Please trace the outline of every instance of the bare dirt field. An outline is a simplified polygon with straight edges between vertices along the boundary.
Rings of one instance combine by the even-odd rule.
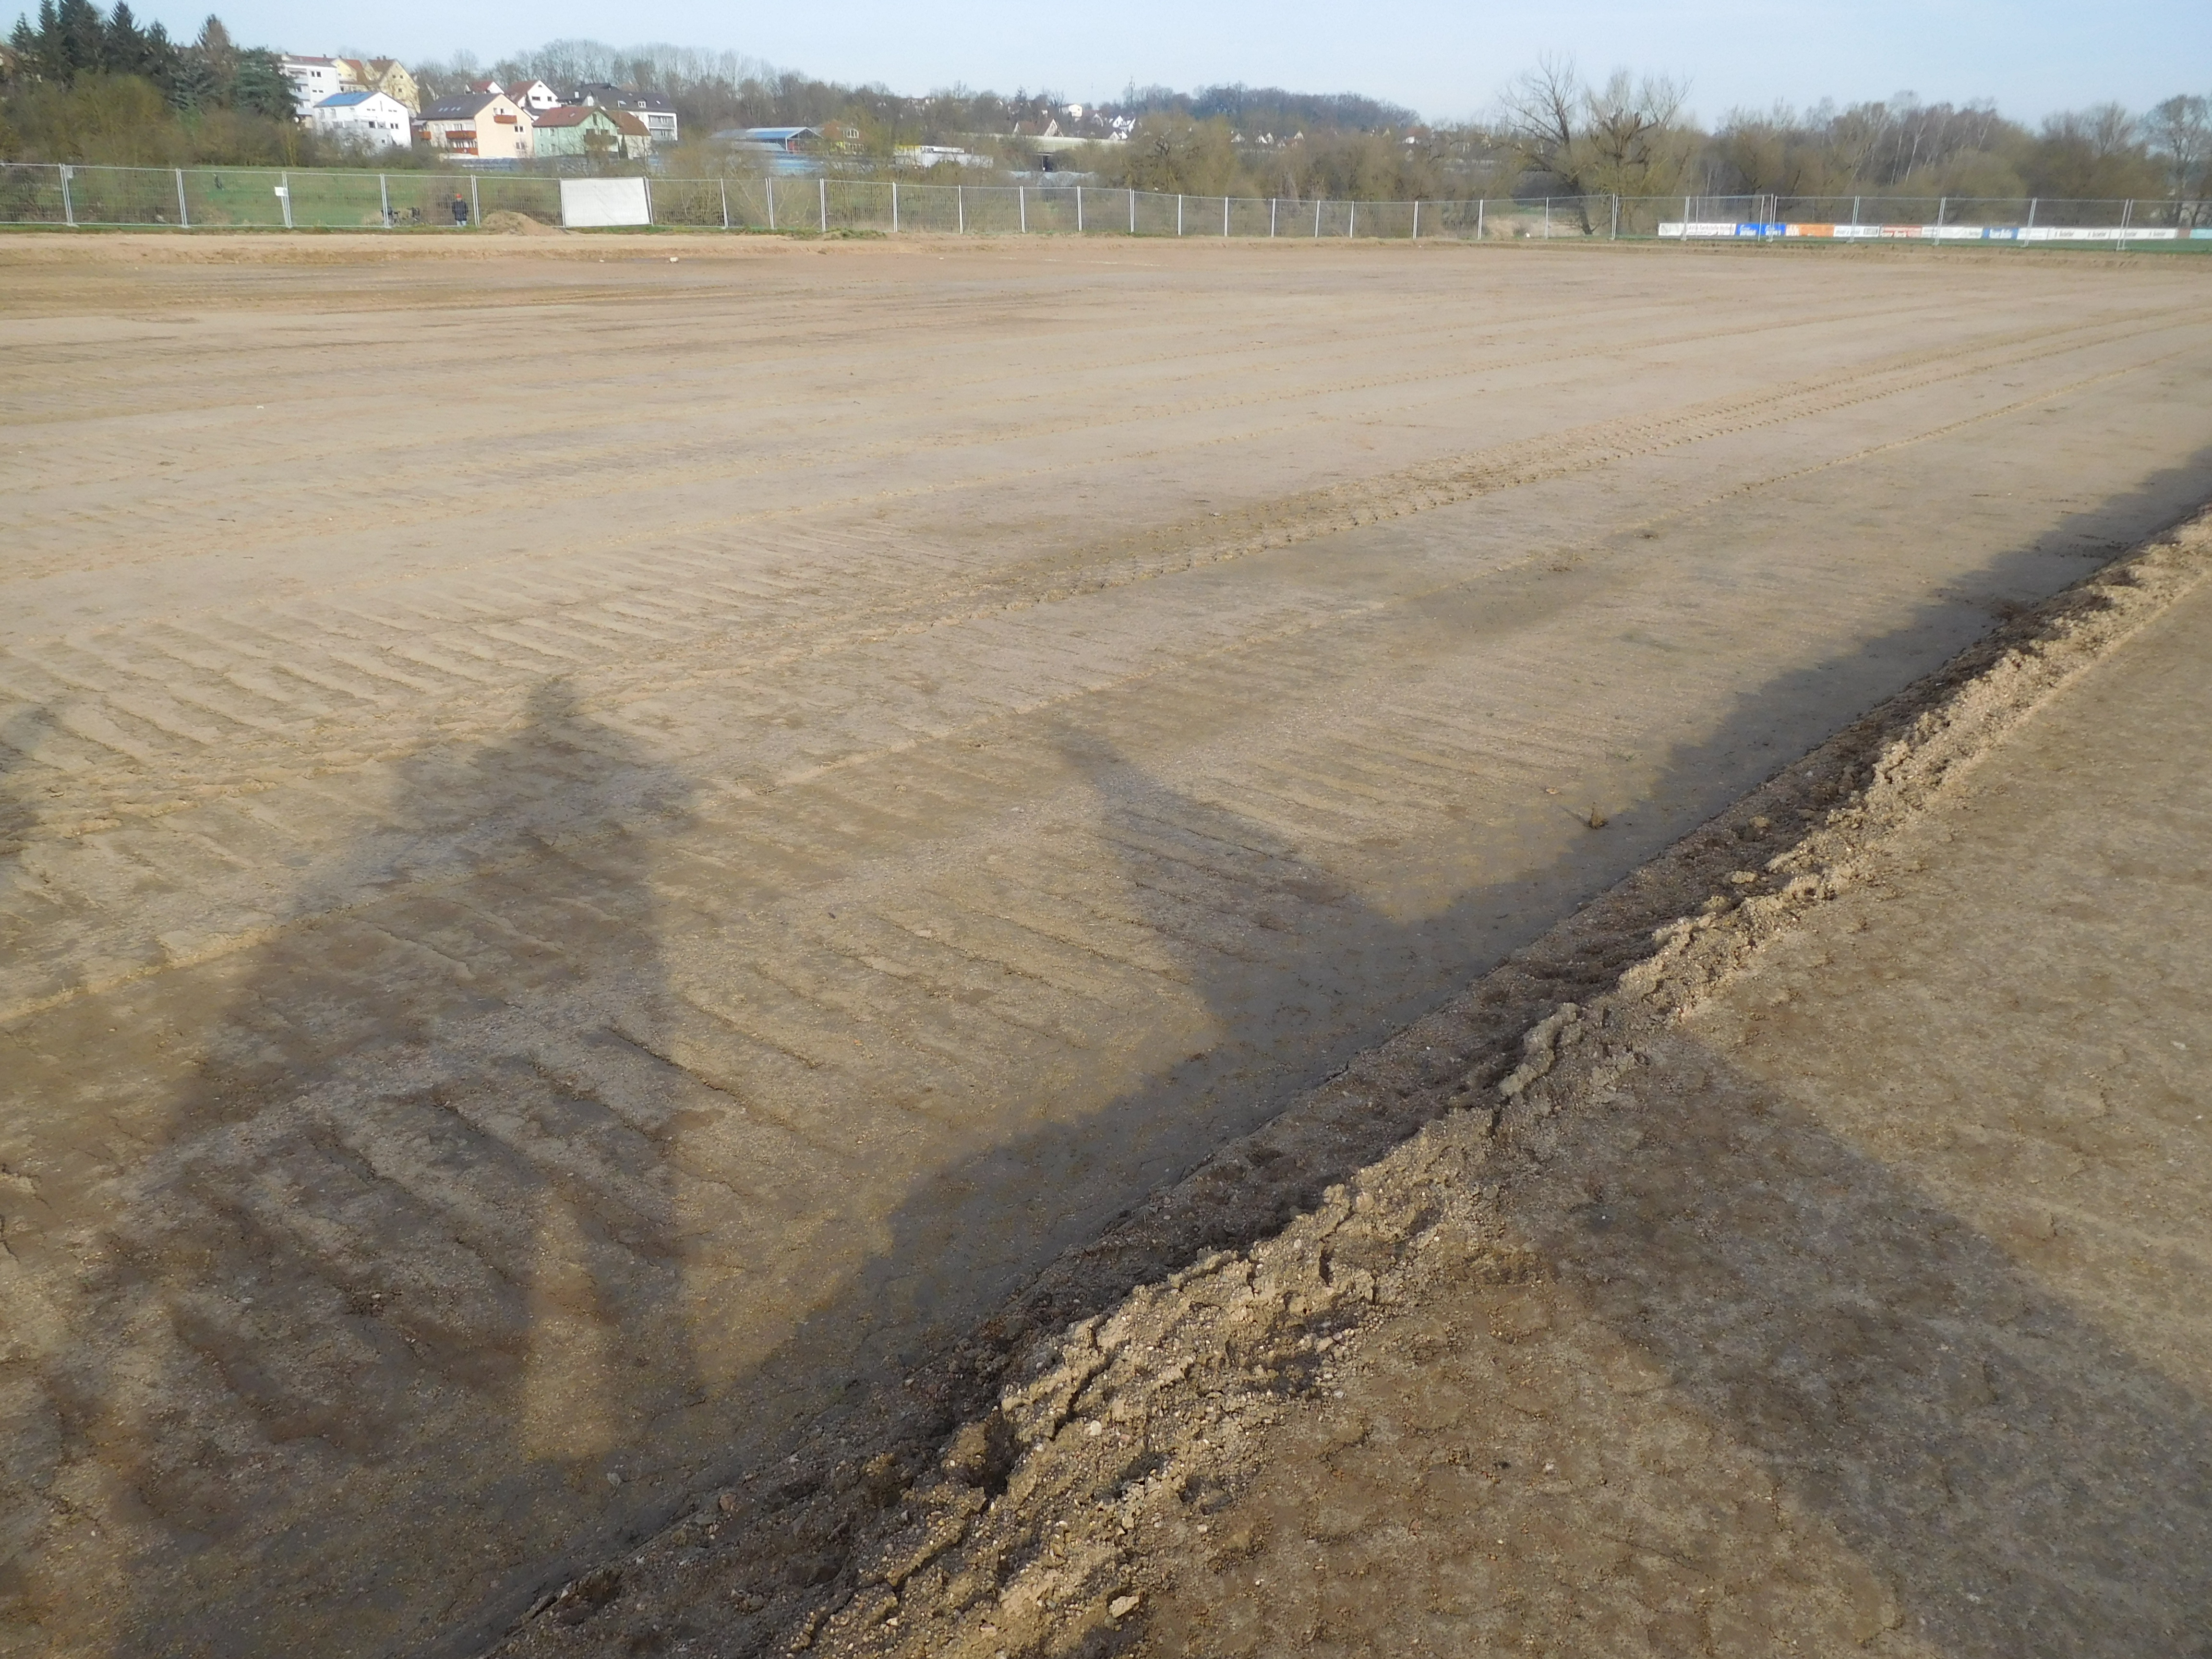
[[[962,1465],[959,1433],[887,1503],[848,1483],[842,1584],[786,1622],[824,1656],[1616,1655],[2203,1656],[2212,1587],[2212,1328],[2201,1294],[2212,1252],[2203,973],[2212,926],[2212,792],[2203,762],[2212,634],[2212,519],[2006,631],[2008,638],[1828,744],[1450,1005],[1362,1060],[1267,1131],[1426,1071],[1445,1108],[1402,1149],[1352,1175],[1279,1235],[1206,1258],[1033,1347],[966,1437],[1001,1437],[997,1481]],[[516,1659],[619,1653],[657,1634],[678,1652],[727,1653],[732,1591],[756,1583],[746,1516],[827,1507],[744,1484],[611,1575],[575,1584],[517,1644]],[[1613,986],[1532,1024],[1515,1054],[1483,1051],[1492,984],[1625,929],[1650,875],[1723,872],[1730,855],[1748,867],[1661,936]]]
[[[587,1563],[922,1375],[1030,1274],[1133,1213],[1158,1225],[1073,1297],[1097,1303],[1264,1220],[1145,1207],[1173,1182],[1966,643],[2212,495],[2212,278],[2191,263],[1686,250],[725,242],[659,237],[404,242],[337,237],[0,240],[0,1652],[254,1654],[466,1650]],[[1410,1123],[1375,1098],[1340,1113],[1334,1157],[1372,1157]],[[848,1570],[834,1539],[788,1564],[792,1594]],[[768,1641],[778,1603],[746,1593],[730,1638]],[[1526,995],[1597,982],[1607,963],[1566,957]]]

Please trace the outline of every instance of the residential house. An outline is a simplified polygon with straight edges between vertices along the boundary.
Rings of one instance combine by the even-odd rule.
[[[334,59],[356,87],[363,90],[385,93],[404,106],[412,116],[422,109],[419,86],[406,68],[396,59],[386,58],[341,58]]]
[[[563,101],[544,80],[533,79],[501,85],[491,83],[487,89],[502,92],[520,106],[531,111],[533,115],[562,106]]]
[[[558,106],[533,115],[533,151],[538,157],[580,157],[635,160],[646,156],[652,149],[651,138],[642,123],[627,112],[598,106]]]
[[[431,104],[413,121],[414,142],[447,154],[491,161],[526,160],[533,155],[533,120],[530,113],[501,93],[469,92]]]
[[[337,139],[350,139],[365,146],[407,148],[410,145],[412,114],[398,100],[382,91],[355,91],[333,94],[307,111],[308,124],[319,135]]]
[[[606,83],[586,83],[576,88],[567,101],[570,103],[623,109],[637,117],[646,127],[653,144],[672,145],[678,141],[678,118],[672,106],[665,100],[651,94],[640,94]]]
[[[279,70],[292,87],[295,108],[304,124],[307,119],[307,113],[329,97],[345,92],[366,90],[362,84],[353,78],[346,61],[331,58],[286,55],[279,57]]]

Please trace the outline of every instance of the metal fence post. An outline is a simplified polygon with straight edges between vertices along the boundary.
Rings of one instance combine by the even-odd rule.
[[[654,222],[654,211],[650,177],[642,179],[647,214],[647,225],[652,225]]]
[[[829,228],[827,220],[826,176],[817,179],[818,187],[820,231],[825,235]]]
[[[1348,203],[1347,222],[1347,240],[1352,239],[1356,233],[1356,221],[1357,200]]]
[[[1026,216],[1026,192],[1025,186],[1018,186],[1018,204],[1019,231],[1025,234],[1027,230]]]
[[[956,205],[957,230],[963,234],[965,228],[964,210],[964,185],[956,185]]]
[[[1552,208],[1552,198],[1547,198],[1545,201],[1543,227],[1543,239],[1547,240],[1551,239]]]
[[[2027,227],[2032,228],[2035,227],[2038,205],[2038,198],[2029,198],[2027,219]]]
[[[900,228],[900,220],[898,201],[898,184],[895,179],[890,184],[891,229],[894,234],[898,234]]]
[[[1948,197],[1939,198],[1939,206],[1936,223],[1938,228],[1942,228],[1945,222],[1948,206]]]
[[[1084,209],[1082,186],[1079,185],[1075,189],[1075,204],[1079,234],[1083,234],[1085,229]]]
[[[1852,215],[1850,222],[1853,228],[1856,228],[1859,223],[1862,198],[1855,196],[1853,199]]]
[[[482,229],[482,217],[477,176],[472,173],[470,176],[471,213],[471,229]]]
[[[771,233],[775,233],[776,226],[774,196],[775,180],[772,175],[764,176],[764,193],[766,200],[768,228]]]
[[[281,185],[279,192],[283,210],[283,228],[289,230],[294,229],[294,217],[289,183],[289,171],[280,174]]]
[[[1183,196],[1178,192],[1176,198],[1176,234],[1179,238],[1183,233]]]
[[[386,175],[379,174],[380,211],[384,227],[388,229],[393,228],[392,216],[389,202],[388,180]]]
[[[175,172],[180,227],[190,228],[189,210],[183,169],[178,168]]]
[[[1420,202],[1417,198],[1413,204],[1413,225],[1411,240],[1418,241]]]
[[[1616,192],[1612,197],[1611,228],[1608,240],[1617,240],[1618,237],[1620,219],[1620,198]]]
[[[1137,228],[1136,219],[1137,192],[1133,186],[1128,192],[1129,234],[1135,235]]]
[[[1322,208],[1322,201],[1317,198],[1315,205],[1314,238],[1317,240],[1320,235]]]
[[[1270,198],[1269,201],[1270,210],[1270,226],[1269,235],[1272,240],[1277,234],[1277,220],[1279,204],[1276,198]]]
[[[1485,238],[1485,212],[1487,198],[1478,198],[1477,210],[1476,240],[1480,241]]]
[[[1223,235],[1225,240],[1231,234],[1231,199],[1224,194],[1224,222]]]
[[[720,189],[722,222],[722,227],[726,232],[730,228],[730,221],[726,177],[717,179]]]
[[[2124,201],[2121,225],[2122,234],[2118,240],[2117,246],[2124,250],[2128,239],[2125,234],[2131,225],[2132,209],[2133,204],[2132,198]]]

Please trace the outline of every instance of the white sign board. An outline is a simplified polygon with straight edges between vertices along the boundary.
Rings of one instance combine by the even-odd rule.
[[[613,178],[610,179],[563,179],[561,183],[562,222],[568,227],[644,226],[652,223],[648,181],[641,178]]]

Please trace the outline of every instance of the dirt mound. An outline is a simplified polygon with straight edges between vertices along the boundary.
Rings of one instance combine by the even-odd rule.
[[[512,210],[495,210],[484,215],[482,221],[483,229],[491,233],[540,236],[561,234],[560,228],[550,225],[529,216]]]

